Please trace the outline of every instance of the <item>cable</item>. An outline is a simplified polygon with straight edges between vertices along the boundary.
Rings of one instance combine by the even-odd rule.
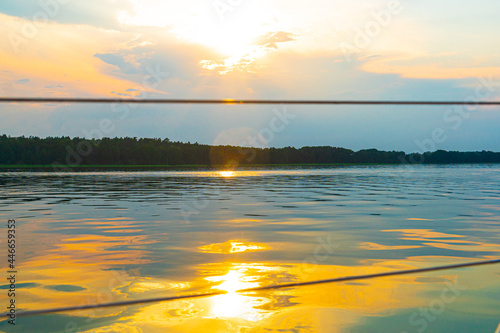
[[[236,292],[246,292],[288,288],[322,284],[340,282],[359,280],[369,279],[381,277],[405,275],[417,273],[448,270],[467,267],[487,265],[496,264],[500,264],[500,258],[495,260],[467,263],[443,266],[432,267],[416,269],[399,271],[353,276],[313,281],[292,283],[277,285],[273,285],[239,290]]]
[[[364,101],[348,100],[250,100],[228,99],[144,99],[104,98],[59,98],[5,97],[0,97],[0,103],[111,103],[154,104],[247,104],[285,104],[296,105],[300,104],[315,105],[470,105],[474,106],[481,105],[500,105],[500,101],[479,101],[475,102],[455,101],[392,101],[368,100]]]
[[[79,311],[91,309],[134,305],[138,304],[142,304],[162,302],[178,300],[187,299],[191,299],[214,296],[226,294],[226,292],[215,292],[199,294],[195,295],[191,295],[168,297],[152,298],[148,299],[136,300],[117,302],[105,303],[101,304],[67,307],[56,308],[50,309],[29,311],[18,313],[17,312],[16,317],[22,317],[40,315],[56,313],[62,312]],[[0,315],[0,318],[10,315],[7,313]]]
[[[364,275],[352,276],[321,280],[274,285],[238,290],[237,293],[243,293],[261,291],[313,285],[351,281],[369,279],[381,277],[404,275],[418,273],[447,270],[467,267],[500,264],[500,259],[483,261],[450,265],[398,271],[379,273]],[[82,306],[65,307],[50,309],[21,312],[15,315],[16,317],[29,316],[48,314],[81,310],[112,307],[171,301],[208,297],[226,294],[223,290],[219,292],[215,292],[191,295],[154,298],[139,300],[134,300]],[[0,316],[5,317],[10,314],[5,313]]]

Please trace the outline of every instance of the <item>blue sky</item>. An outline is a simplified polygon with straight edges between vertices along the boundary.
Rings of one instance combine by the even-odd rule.
[[[173,1],[91,0],[87,1],[49,0],[43,1],[26,0],[0,3],[0,95],[52,97],[221,98],[316,99],[500,100],[500,44],[498,40],[500,3],[489,0],[468,1],[315,1],[205,0]],[[412,151],[441,149],[454,150],[500,150],[500,108],[484,107],[473,109],[442,107],[415,107],[289,106],[287,112],[292,115],[284,129],[274,133],[271,140],[258,140],[259,146],[278,146],[332,145],[356,149],[371,148]],[[277,110],[272,106],[141,106],[120,111],[109,105],[27,105],[1,104],[0,109],[0,134],[18,135],[98,137],[102,135],[110,136],[165,137],[175,140],[213,144],[242,144],[250,136],[257,137],[268,130]]]

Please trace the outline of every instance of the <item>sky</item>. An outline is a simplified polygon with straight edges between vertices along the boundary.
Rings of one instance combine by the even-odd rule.
[[[499,1],[361,0],[182,0],[24,0],[0,2],[0,96],[161,98],[310,99],[397,100],[458,100],[472,103],[466,107],[424,106],[339,106],[159,105],[154,106],[61,104],[0,104],[0,133],[13,136],[130,137],[168,138],[175,141],[266,147],[336,146],[357,150],[370,148],[421,152],[439,149],[468,151],[475,150],[500,151],[500,107],[476,107],[472,102],[500,100],[500,42],[498,38],[500,5]]]

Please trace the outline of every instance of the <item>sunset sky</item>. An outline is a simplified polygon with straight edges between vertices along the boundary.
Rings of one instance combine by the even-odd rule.
[[[500,2],[491,0],[465,1],[404,0],[400,1],[281,0],[85,0],[25,0],[0,2],[0,96],[166,98],[322,99],[387,100],[500,100]],[[286,124],[266,140],[256,140],[259,146],[285,146],[328,145],[355,149],[374,148],[386,150],[422,151],[439,149],[456,150],[500,150],[500,107],[482,107],[475,109],[446,107],[290,106],[285,109],[290,115]],[[28,105],[0,104],[0,134],[17,135],[90,137],[109,136],[155,137],[209,144],[243,144],[272,126],[273,118],[284,112],[283,107],[224,105],[114,107],[110,105]]]

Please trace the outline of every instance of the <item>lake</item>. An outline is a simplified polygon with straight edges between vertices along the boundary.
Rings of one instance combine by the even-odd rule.
[[[4,332],[395,332],[495,332],[500,322],[500,265],[473,267],[454,270],[248,293],[234,293],[241,289],[277,284],[426,267],[498,258],[500,253],[500,165],[463,165],[459,166],[365,166],[314,168],[252,169],[225,171],[52,173],[0,172],[0,211],[6,235],[7,220],[16,219],[17,310],[30,310],[222,291],[227,294],[202,298],[17,318],[15,327],[3,320],[0,330]],[[2,276],[0,304],[8,305],[7,280]],[[7,236],[2,236],[1,248],[4,253],[2,267],[7,267]]]

